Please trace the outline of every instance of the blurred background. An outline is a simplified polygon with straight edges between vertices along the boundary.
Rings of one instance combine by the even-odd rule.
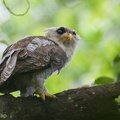
[[[0,57],[7,46],[19,40],[25,36],[30,35],[44,35],[43,31],[47,28],[57,26],[66,26],[76,30],[82,39],[79,44],[75,55],[71,62],[63,69],[59,75],[53,74],[47,81],[45,85],[50,93],[56,93],[65,90],[78,87],[85,84],[90,84],[97,78],[101,76],[105,76],[107,77],[114,78],[115,74],[112,64],[115,57],[120,51],[120,0],[29,0],[30,6],[28,13],[23,16],[15,16],[10,13],[6,8],[1,0],[0,3]],[[7,4],[13,13],[17,14],[21,14],[25,12],[28,7],[27,0],[5,0]],[[16,95],[20,92],[17,92]]]

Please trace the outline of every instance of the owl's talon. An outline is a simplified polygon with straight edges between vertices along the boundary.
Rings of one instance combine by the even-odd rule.
[[[56,96],[48,93],[44,93],[40,94],[36,92],[33,93],[35,94],[39,94],[43,101],[45,101],[45,96],[52,98],[58,98]]]
[[[45,94],[43,93],[40,95],[43,101],[45,101]]]
[[[48,93],[43,93],[40,95],[43,101],[45,101],[45,96],[52,98],[58,98],[56,96]]]

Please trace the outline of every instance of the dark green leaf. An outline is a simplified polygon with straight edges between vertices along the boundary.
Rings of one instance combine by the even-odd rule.
[[[119,54],[114,58],[113,63],[114,64],[120,62],[120,54]]]
[[[115,101],[120,105],[120,97],[119,95],[116,99],[115,97]]]
[[[119,54],[114,58],[113,63],[113,67],[115,75],[115,79],[117,81],[115,82],[120,81],[120,54]]]
[[[100,85],[113,83],[116,81],[112,78],[106,77],[100,77],[96,79],[94,83],[94,85]]]
[[[116,76],[115,81],[116,79],[116,82],[120,81],[120,74],[119,72]]]

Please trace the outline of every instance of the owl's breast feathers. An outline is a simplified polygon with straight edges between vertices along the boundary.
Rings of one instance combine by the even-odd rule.
[[[45,69],[52,68],[54,72],[55,71],[60,71],[60,69],[64,67],[67,61],[66,53],[53,41],[45,37],[41,36],[30,36],[26,37],[16,43],[12,45],[11,45],[4,51],[2,59],[0,63],[0,84],[4,83],[10,79],[15,78],[13,77],[22,73],[26,73],[28,74],[32,72],[38,71],[44,71]]]

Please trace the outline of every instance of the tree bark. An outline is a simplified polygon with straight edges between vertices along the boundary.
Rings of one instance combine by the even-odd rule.
[[[36,97],[30,97],[24,98],[20,97],[16,98],[9,94],[0,96],[0,120],[120,120],[120,106],[114,99],[120,95],[120,81],[119,83],[104,85],[78,89],[72,89],[65,91],[56,94],[57,98],[57,99],[46,98],[46,101],[42,101],[41,98],[34,96]]]

